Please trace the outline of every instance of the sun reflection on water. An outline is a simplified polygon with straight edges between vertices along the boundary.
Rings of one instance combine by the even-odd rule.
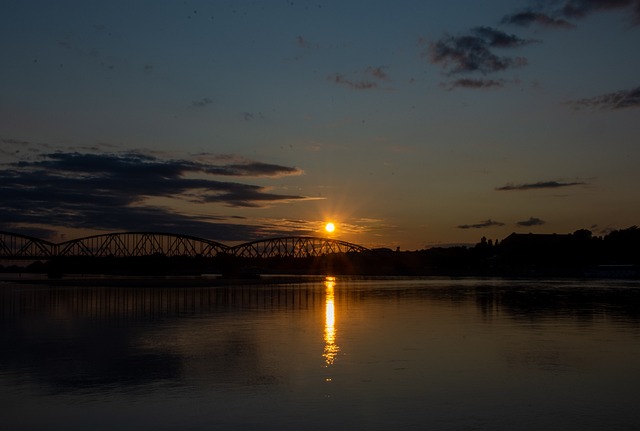
[[[339,348],[336,343],[335,312],[334,297],[335,277],[326,277],[324,284],[325,284],[325,324],[324,337],[325,345],[323,355],[327,366],[333,364],[339,350]]]

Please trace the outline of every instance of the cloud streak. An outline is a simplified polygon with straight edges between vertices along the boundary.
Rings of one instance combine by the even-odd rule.
[[[569,102],[570,105],[576,109],[581,109],[585,108],[589,109],[616,110],[631,108],[640,108],[640,86],[627,90],[622,90],[590,98],[587,98]]]
[[[465,78],[461,79],[458,79],[449,83],[444,85],[444,87],[450,90],[457,88],[477,89],[481,89],[502,88],[505,84],[505,80],[481,79],[474,79]]]
[[[500,23],[506,24],[510,24],[524,27],[528,27],[532,25],[537,25],[542,27],[551,28],[570,29],[575,27],[575,25],[561,18],[555,18],[545,13],[528,10],[505,16]]]
[[[494,227],[504,226],[504,223],[492,220],[493,219],[489,219],[476,224],[470,224],[458,225],[457,228],[462,229],[481,229],[485,228]]]
[[[311,41],[307,38],[302,36],[303,35],[298,35],[296,38],[296,44],[301,48],[308,50],[315,50],[320,48],[320,44]]]
[[[577,27],[568,20],[582,19],[595,13],[607,12],[619,10],[629,14],[633,25],[640,24],[640,0],[563,0],[560,7],[555,6],[560,2],[553,0],[546,0],[539,3],[537,8],[531,8],[512,14],[505,16],[500,23],[528,27],[532,25],[549,28],[560,28],[569,29]]]
[[[604,12],[618,10],[627,10],[632,16],[636,24],[640,23],[640,1],[636,0],[565,0],[563,7],[557,12],[566,18],[583,18],[591,14],[599,12]]]
[[[494,190],[503,191],[523,191],[539,189],[553,189],[576,186],[579,185],[587,185],[583,182],[569,182],[547,181],[542,182],[531,183],[515,184],[510,183],[502,187],[498,187]]]
[[[349,79],[342,74],[338,73],[327,76],[328,80],[337,84],[345,86],[355,90],[368,90],[376,88],[378,85],[377,83],[369,80],[355,80]]]
[[[375,67],[370,66],[365,69],[365,73],[375,78],[376,79],[384,81],[390,81],[390,77],[386,71],[385,72],[386,67],[385,66],[381,66]]]
[[[522,227],[526,227],[539,226],[545,224],[545,221],[535,217],[531,217],[527,220],[517,222],[517,225]]]
[[[386,72],[387,66],[376,66],[378,67],[368,66],[363,73],[359,73],[358,75],[364,75],[363,78],[354,79],[346,77],[344,74],[336,73],[327,76],[327,80],[328,80],[337,84],[345,86],[355,90],[369,90],[377,88],[380,82],[390,82],[391,80],[390,75]]]
[[[192,101],[192,106],[198,108],[202,108],[207,106],[213,103],[212,99],[208,97],[204,97],[204,98]]]

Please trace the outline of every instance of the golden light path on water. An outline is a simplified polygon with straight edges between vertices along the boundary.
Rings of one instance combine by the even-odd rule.
[[[335,277],[326,277],[324,284],[325,284],[325,323],[324,338],[325,344],[323,356],[327,365],[332,365],[339,350],[339,348],[336,343],[335,312],[334,297]]]

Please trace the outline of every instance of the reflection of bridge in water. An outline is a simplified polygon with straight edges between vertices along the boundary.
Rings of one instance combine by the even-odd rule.
[[[327,297],[327,282],[313,277],[303,283],[294,277],[291,283],[276,281],[272,284],[267,276],[266,283],[253,284],[249,281],[238,284],[215,284],[185,288],[177,279],[175,284],[162,287],[161,281],[157,285],[152,282],[143,288],[130,288],[137,285],[104,286],[92,279],[80,286],[70,285],[64,288],[47,290],[38,288],[0,289],[0,323],[22,318],[46,318],[61,324],[61,313],[67,318],[85,322],[90,319],[116,320],[120,321],[162,318],[182,318],[190,316],[205,316],[214,314],[222,310],[231,310],[235,313],[248,313],[265,310],[295,312],[306,310],[322,311],[325,306],[332,320],[325,322],[325,341],[336,353],[335,344],[334,301],[355,301],[362,293],[356,290],[333,290],[337,282],[331,277],[331,297]],[[327,339],[327,327],[331,330],[332,339]]]
[[[58,243],[51,242],[29,236],[0,231],[0,259],[13,259],[44,260],[62,257],[136,257],[160,255],[170,257],[182,256],[187,257],[204,257],[209,258],[221,255],[251,258],[277,258],[281,257],[294,258],[317,257],[340,253],[366,252],[367,248],[347,242],[328,238],[297,236],[266,239],[230,246],[214,241],[186,235],[150,232],[130,232],[95,235]]]

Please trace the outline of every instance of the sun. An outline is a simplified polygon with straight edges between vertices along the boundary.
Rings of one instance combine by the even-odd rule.
[[[335,224],[330,222],[325,225],[325,230],[329,233],[330,233],[334,232],[335,228]]]

